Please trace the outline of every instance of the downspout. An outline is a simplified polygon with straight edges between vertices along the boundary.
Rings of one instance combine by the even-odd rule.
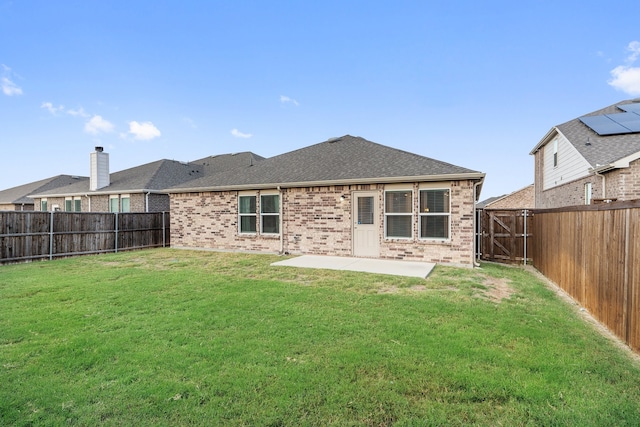
[[[85,194],[85,196],[88,200],[88,212],[92,212],[91,207],[91,196],[89,194]]]
[[[602,199],[606,199],[606,179],[605,175],[600,174],[598,171],[594,170],[594,174],[602,178]]]
[[[284,254],[284,234],[283,223],[284,225],[283,216],[283,200],[281,187],[278,184],[277,189],[279,193],[279,219],[280,241],[280,248],[279,252],[281,255]]]
[[[149,211],[149,196],[151,192],[152,191],[148,191],[145,196],[145,212],[148,213]]]
[[[484,178],[474,184],[473,189],[473,267],[481,267],[477,260],[476,254],[477,254],[477,243],[478,236],[476,220],[477,212],[476,206],[477,192],[477,187],[483,183],[484,179]]]

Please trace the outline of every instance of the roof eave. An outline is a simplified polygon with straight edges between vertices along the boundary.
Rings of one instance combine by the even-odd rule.
[[[560,132],[557,126],[553,126],[547,133],[531,151],[531,152],[528,154],[533,155],[542,147],[547,144],[553,135],[555,133],[559,134]]]
[[[311,187],[337,185],[375,184],[382,183],[419,182],[449,181],[470,180],[484,180],[485,174],[480,172],[474,172],[470,173],[448,174],[419,176],[403,176],[397,177],[353,179],[314,181],[291,182],[283,183],[270,183],[217,186],[189,187],[165,189],[164,192],[171,194],[216,191],[257,190],[261,189],[284,188],[290,188]]]
[[[154,194],[167,194],[167,192],[162,190],[136,189],[128,190],[92,191],[87,191],[70,193],[50,194],[38,194],[30,195],[27,197],[36,198],[47,198],[62,197],[85,196],[97,196],[102,195],[125,194],[151,193]]]

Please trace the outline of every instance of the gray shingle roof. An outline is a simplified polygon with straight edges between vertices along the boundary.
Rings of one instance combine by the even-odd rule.
[[[327,141],[263,160],[251,166],[238,167],[224,172],[216,173],[170,188],[169,192],[211,189],[238,188],[257,186],[333,182],[383,182],[392,178],[475,174],[478,179],[485,174],[426,157],[378,144],[359,137],[346,135],[339,138],[334,138]]]
[[[264,158],[250,152],[233,154],[226,154],[208,157],[191,162],[183,162],[164,159],[116,172],[110,174],[110,185],[94,191],[89,190],[89,178],[84,177],[70,185],[61,188],[39,191],[33,195],[50,197],[52,196],[117,193],[132,193],[146,191],[162,192],[163,189],[184,183],[201,177],[207,174],[218,173],[242,165],[247,165],[258,162]]]
[[[640,133],[634,133],[619,135],[614,135],[600,136],[585,124],[581,122],[579,117],[555,127],[571,142],[571,143],[593,168],[604,165],[607,165],[630,155],[640,152]],[[624,112],[616,106],[621,105],[640,102],[640,99],[634,100],[625,100],[596,111],[583,115],[586,116],[593,116],[597,115],[619,113]],[[539,148],[544,144],[540,144],[532,151],[532,155]]]
[[[34,204],[34,199],[28,196],[37,192],[46,192],[58,188],[65,187],[83,180],[87,180],[89,178],[66,175],[59,175],[57,176],[41,180],[15,187],[0,191],[0,204]]]

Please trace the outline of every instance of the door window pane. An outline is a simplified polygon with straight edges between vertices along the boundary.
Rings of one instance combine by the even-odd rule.
[[[358,197],[357,202],[357,218],[358,224],[374,224],[374,197]]]

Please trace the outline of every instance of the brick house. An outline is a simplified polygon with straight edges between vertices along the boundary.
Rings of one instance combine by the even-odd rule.
[[[485,201],[481,206],[480,202],[477,206],[477,209],[489,210],[512,209],[533,209],[534,205],[534,183],[521,189],[508,194]]]
[[[172,246],[176,247],[281,253],[331,255],[416,260],[472,266],[474,259],[474,204],[479,194],[485,174],[347,135],[267,159],[251,165],[213,174],[166,189],[170,196]]]
[[[586,204],[601,200],[631,200],[640,198],[640,99],[622,101],[572,120],[552,128],[533,149],[530,154],[534,156],[535,172],[535,208],[548,208]]]
[[[78,181],[82,177],[67,175],[60,175],[53,177],[14,187],[0,191],[0,210],[5,211],[33,211],[35,208],[35,202],[31,195],[40,192],[49,191],[58,188],[67,186]]]
[[[160,212],[169,210],[169,195],[162,189],[210,174],[217,173],[234,167],[247,165],[260,161],[262,157],[249,153],[228,154],[208,157],[191,162],[184,162],[163,159],[114,173],[109,173],[109,155],[103,151],[101,146],[90,154],[90,177],[78,177],[72,184],[45,191],[38,191],[30,196],[35,200],[35,209],[43,211],[90,212]]]

